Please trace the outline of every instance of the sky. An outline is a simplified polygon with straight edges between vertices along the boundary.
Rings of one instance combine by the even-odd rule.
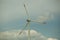
[[[31,35],[31,39],[34,40],[60,40],[60,30],[59,32],[60,28],[59,25],[60,27],[59,23],[60,25],[60,18],[59,20],[60,14],[60,0],[0,0],[0,33],[1,37],[0,35],[0,40],[16,40],[17,37],[17,40],[21,39],[22,40],[27,40],[28,35],[27,37],[28,33],[27,35],[28,30],[27,32],[28,28],[25,29],[21,36],[17,35],[17,32],[20,32],[26,23],[27,18],[28,18],[25,11],[24,7],[24,3],[26,3],[28,12],[30,16],[31,20],[35,20],[38,22],[31,22],[30,25],[31,31],[30,29]],[[46,24],[42,24],[42,22],[46,22]]]

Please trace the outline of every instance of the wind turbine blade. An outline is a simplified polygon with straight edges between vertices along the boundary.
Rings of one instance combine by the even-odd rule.
[[[42,24],[46,24],[46,22],[43,22],[35,20],[31,20],[31,22],[41,23]]]
[[[25,7],[26,14],[28,17],[29,20],[30,18],[30,17],[28,13],[27,6],[28,5],[24,4],[24,9]]]
[[[22,28],[21,33],[20,31],[18,35],[21,35],[24,30],[28,25],[28,22],[23,29]]]

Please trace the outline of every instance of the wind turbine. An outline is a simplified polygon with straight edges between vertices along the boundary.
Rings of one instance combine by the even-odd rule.
[[[27,22],[25,26],[21,31],[21,32],[18,33],[18,35],[21,35],[26,27],[28,27],[28,40],[31,40],[30,33],[30,22],[36,22],[41,23],[35,20],[31,20],[30,16],[27,9],[27,5],[25,3],[24,6],[26,13],[27,17],[28,17],[26,21]],[[46,24],[46,22],[43,22],[43,24]]]

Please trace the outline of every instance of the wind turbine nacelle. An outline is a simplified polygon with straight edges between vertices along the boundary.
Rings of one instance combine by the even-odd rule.
[[[28,19],[25,21],[30,22],[32,21]]]
[[[45,22],[43,22],[43,24],[48,24]]]

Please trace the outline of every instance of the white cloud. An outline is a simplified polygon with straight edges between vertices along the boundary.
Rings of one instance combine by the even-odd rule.
[[[39,22],[43,22],[47,21],[52,20],[54,19],[54,15],[50,13],[45,13],[44,15],[40,16],[38,16],[36,21]]]
[[[23,40],[27,40],[28,38],[28,30],[24,30],[24,32],[20,35],[16,35],[22,30],[15,30],[13,31],[14,30],[10,31],[0,32],[0,40],[19,40],[19,39]],[[30,30],[30,32],[31,40],[57,40],[53,38],[47,38],[40,33],[34,30]]]
[[[16,31],[12,31],[0,32],[0,38],[1,40],[5,39],[8,40],[6,39],[11,40],[9,39],[14,40],[17,38],[20,39],[18,38],[22,39],[23,38],[24,40],[25,36],[27,40],[28,38],[28,30],[24,30],[24,32],[20,35],[16,35],[22,30],[18,30]],[[32,40],[35,39],[33,40],[37,39],[41,39],[39,38],[44,39],[43,35],[34,30],[29,31],[31,32],[30,35],[32,39]]]
[[[57,40],[59,39],[53,38],[48,38],[48,40]]]

